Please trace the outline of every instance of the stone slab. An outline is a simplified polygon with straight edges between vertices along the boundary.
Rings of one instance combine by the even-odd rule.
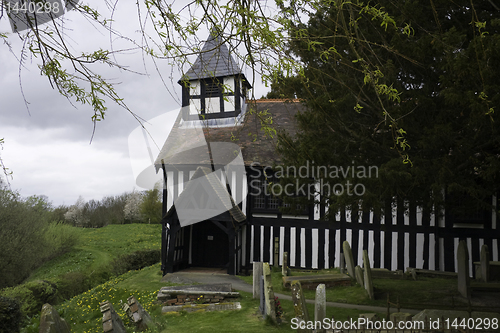
[[[486,244],[483,244],[481,248],[480,257],[481,280],[486,283],[489,282],[490,278],[490,261],[489,259],[490,255],[488,247]]]
[[[206,312],[217,311],[236,310],[240,310],[241,306],[240,302],[226,302],[228,303],[212,304],[198,304],[178,305],[166,306],[162,307],[162,313],[166,313],[183,311],[190,312]]]
[[[367,250],[364,250],[363,253],[364,276],[363,277],[365,290],[366,290],[370,299],[372,300],[374,299],[374,295],[372,277],[371,272],[370,263]]]
[[[343,250],[345,262],[347,269],[347,271],[350,277],[353,278],[355,277],[355,273],[354,268],[355,270],[355,265],[351,248],[348,241],[344,241],[343,244]]]
[[[261,262],[253,262],[253,298],[255,299],[260,297],[260,282],[262,274],[263,263]]]
[[[323,321],[326,317],[326,289],[324,284],[319,284],[316,289],[315,302],[314,314],[314,318],[315,322],[323,322]],[[326,331],[323,329],[319,329],[315,331],[317,332],[315,333],[323,333]]]
[[[480,318],[485,319],[487,318],[491,320],[495,319],[500,322],[500,314],[497,313],[473,311],[469,317],[468,311],[448,310],[444,310],[426,309],[413,316],[412,321],[420,321],[424,322],[424,329],[428,330],[430,327],[429,322],[431,321],[435,323],[438,319],[442,325],[446,319],[450,323],[457,319],[458,320],[473,318],[474,319]],[[498,332],[498,328],[494,329],[491,326],[488,330],[483,326],[481,330],[478,329],[477,332],[486,333]],[[438,327],[431,327],[436,328]]]
[[[372,278],[377,279],[404,279],[405,277],[404,273],[402,270],[392,271],[382,268],[372,268],[371,270]]]
[[[309,322],[309,316],[304,295],[303,294],[300,281],[294,280],[291,284],[292,302],[293,302],[295,318],[297,318],[300,322],[304,321],[305,323]],[[301,332],[311,332],[307,328],[301,330],[300,328],[296,331]]]
[[[458,289],[459,293],[465,298],[470,300],[471,296],[470,286],[469,263],[469,255],[467,245],[465,241],[461,240],[459,243],[457,251],[457,259]]]
[[[363,274],[363,270],[359,265],[355,267],[355,273],[356,281],[360,286],[364,286]]]
[[[500,281],[500,262],[498,261],[489,261],[489,281]],[[481,279],[481,263],[479,262],[474,262],[475,271],[476,275],[475,274],[476,279]]]
[[[196,294],[203,294],[212,295],[215,293],[227,293],[231,294],[232,290],[232,286],[231,283],[222,283],[218,284],[191,285],[187,286],[174,286],[162,287],[159,291],[156,298],[160,301],[165,301],[171,298],[176,295],[181,294],[191,295]],[[239,293],[237,296],[226,296],[229,297],[239,297]]]
[[[276,322],[275,299],[272,283],[271,271],[269,263],[264,263],[263,266],[264,288],[266,318],[270,318],[272,322]]]
[[[456,279],[457,277],[457,273],[453,272],[438,271],[422,269],[412,268],[408,267],[410,268],[407,268],[407,272],[410,274],[415,274],[418,280],[418,276],[427,277],[432,277],[445,278]]]
[[[69,333],[71,332],[69,324],[62,318],[60,316],[56,309],[50,304],[47,303],[43,305],[40,317],[39,333]]]
[[[288,254],[287,252],[283,252],[282,263],[282,276],[287,276],[288,274]]]
[[[343,286],[350,286],[352,280],[348,275],[342,274],[318,274],[314,275],[294,276],[287,276],[282,278],[284,288],[290,288],[292,281],[296,280],[300,282],[303,289],[314,290],[320,284],[325,284],[326,287]]]

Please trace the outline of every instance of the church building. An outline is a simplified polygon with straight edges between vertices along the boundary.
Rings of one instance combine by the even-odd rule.
[[[267,100],[248,101],[248,92],[252,87],[220,37],[211,35],[193,65],[178,82],[182,91],[182,108],[170,133],[155,163],[156,171],[163,173],[164,183],[161,252],[163,274],[190,267],[221,267],[229,274],[246,274],[255,260],[273,263],[275,250],[279,253],[280,262],[283,252],[288,252],[289,267],[316,269],[339,267],[342,241],[349,240],[356,261],[361,265],[363,248],[368,250],[373,267],[403,270],[407,267],[454,271],[455,267],[454,255],[460,239],[467,239],[473,260],[478,260],[480,244],[489,244],[493,260],[498,260],[498,250],[496,214],[487,214],[471,228],[455,223],[452,218],[441,218],[416,207],[405,210],[396,208],[384,216],[376,216],[372,211],[362,212],[355,217],[348,211],[340,211],[333,221],[324,220],[326,207],[318,205],[307,207],[297,217],[280,212],[280,201],[266,190],[272,178],[271,167],[282,163],[276,152],[277,136],[284,132],[293,136],[297,130],[294,115],[306,109],[299,101]],[[272,117],[272,124],[266,124],[267,117]],[[267,125],[273,131],[265,131]]]

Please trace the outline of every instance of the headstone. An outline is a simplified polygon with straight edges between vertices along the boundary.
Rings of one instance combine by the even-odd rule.
[[[253,298],[255,299],[260,297],[260,280],[261,280],[263,263],[261,262],[253,262]]]
[[[458,284],[458,290],[461,295],[466,298],[470,300],[470,286],[469,263],[469,256],[467,246],[465,240],[460,240],[457,251],[457,262]]]
[[[341,274],[345,274],[346,273],[345,264],[345,259],[343,251],[341,254],[340,252],[340,272]]]
[[[139,331],[144,331],[155,326],[154,322],[148,313],[144,309],[134,296],[130,296],[127,301],[127,303],[123,305],[123,309],[132,321],[136,326]]]
[[[70,327],[64,319],[59,316],[59,314],[54,307],[49,304],[44,304],[41,311],[40,320],[39,333],[71,333]]]
[[[355,275],[357,283],[361,286],[364,287],[363,270],[359,265],[355,267]]]
[[[309,316],[304,296],[302,290],[301,285],[299,281],[293,281],[291,285],[292,299],[293,304],[294,308],[295,316],[300,322],[304,321],[305,323],[309,322]],[[310,332],[310,330],[306,329],[301,330],[299,327],[298,332]]]
[[[288,274],[287,270],[288,268],[288,253],[286,252],[283,253],[282,271],[282,276],[287,276]]]
[[[403,322],[407,322],[412,320],[412,315],[409,313],[398,312],[394,312],[390,314],[390,322],[391,320],[394,324],[394,327],[398,327],[397,323],[403,321]]]
[[[318,321],[322,323],[326,316],[326,288],[324,284],[319,284],[316,289],[315,303],[315,307],[314,318],[315,322],[319,322]],[[316,333],[323,333],[326,331],[323,329],[318,329],[317,328]]]
[[[264,284],[264,277],[262,276],[260,276],[260,290],[259,288],[260,294],[260,308],[259,306],[260,312],[263,316],[265,319],[266,311],[265,299]]]
[[[100,304],[100,310],[103,315],[102,321],[103,323],[103,329],[104,333],[126,333],[126,330],[121,319],[114,309],[112,305],[109,301],[105,301]]]
[[[273,322],[276,322],[275,299],[272,283],[271,271],[270,268],[269,263],[263,263],[264,288],[265,298],[265,307],[266,317],[270,317]]]
[[[279,267],[279,237],[275,237],[274,248],[274,267]]]
[[[369,298],[373,300],[374,296],[372,280],[370,264],[367,250],[364,250],[363,253],[364,276],[364,286],[366,291],[367,291]]]
[[[481,276],[481,280],[484,282],[489,282],[490,272],[489,250],[487,245],[483,244],[481,248],[480,258]]]
[[[366,324],[359,325],[361,326],[358,328],[362,330],[365,329],[369,326],[368,323],[369,322],[375,322],[380,321],[376,313],[366,313],[364,314],[359,314],[359,318],[366,319],[361,322],[365,322]],[[372,323],[371,325],[373,325]]]
[[[355,268],[354,261],[351,249],[349,244],[346,240],[343,243],[343,251],[347,268],[347,271],[350,277],[353,278],[355,277],[355,273],[354,268]]]

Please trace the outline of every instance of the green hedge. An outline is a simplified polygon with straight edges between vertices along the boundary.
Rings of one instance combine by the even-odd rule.
[[[161,250],[139,250],[127,255],[123,255],[113,261],[112,265],[114,274],[120,275],[132,270],[138,270],[148,266],[150,266],[159,262],[161,258]]]

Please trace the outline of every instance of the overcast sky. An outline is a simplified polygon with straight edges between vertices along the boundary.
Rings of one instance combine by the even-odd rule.
[[[20,73],[18,61],[5,45],[0,45],[0,138],[5,138],[4,149],[0,153],[5,164],[14,174],[10,181],[12,189],[19,190],[22,196],[45,195],[56,205],[73,205],[81,194],[85,200],[95,199],[140,189],[135,183],[139,163],[144,163],[145,149],[142,156],[130,156],[128,143],[130,134],[140,125],[128,112],[109,102],[105,120],[98,123],[91,143],[93,128],[91,117],[93,113],[90,107],[74,103],[75,107],[51,87],[46,77],[41,76],[38,69],[38,59],[28,59]],[[104,67],[100,73],[105,77],[119,83],[116,88],[131,110],[145,120],[162,119],[151,124],[155,126],[155,139],[161,148],[176,117],[180,104],[180,86],[176,83],[180,76],[180,69],[168,65],[166,60],[157,62],[167,88],[163,83],[153,64],[138,51],[122,54],[117,61],[147,75],[141,75]],[[68,42],[76,49],[89,51],[101,47],[109,49],[109,34],[97,30],[83,20],[77,12],[69,12],[64,17]],[[115,25],[133,39],[140,40],[137,31],[137,11],[135,7],[125,8],[120,4]],[[9,39],[17,58],[22,44],[14,33]],[[10,32],[10,23],[3,17],[0,21],[0,32]],[[144,139],[137,135],[132,137],[145,147]],[[101,11],[103,1],[93,0]],[[266,89],[258,86],[259,98]],[[27,109],[22,93],[29,104]]]

